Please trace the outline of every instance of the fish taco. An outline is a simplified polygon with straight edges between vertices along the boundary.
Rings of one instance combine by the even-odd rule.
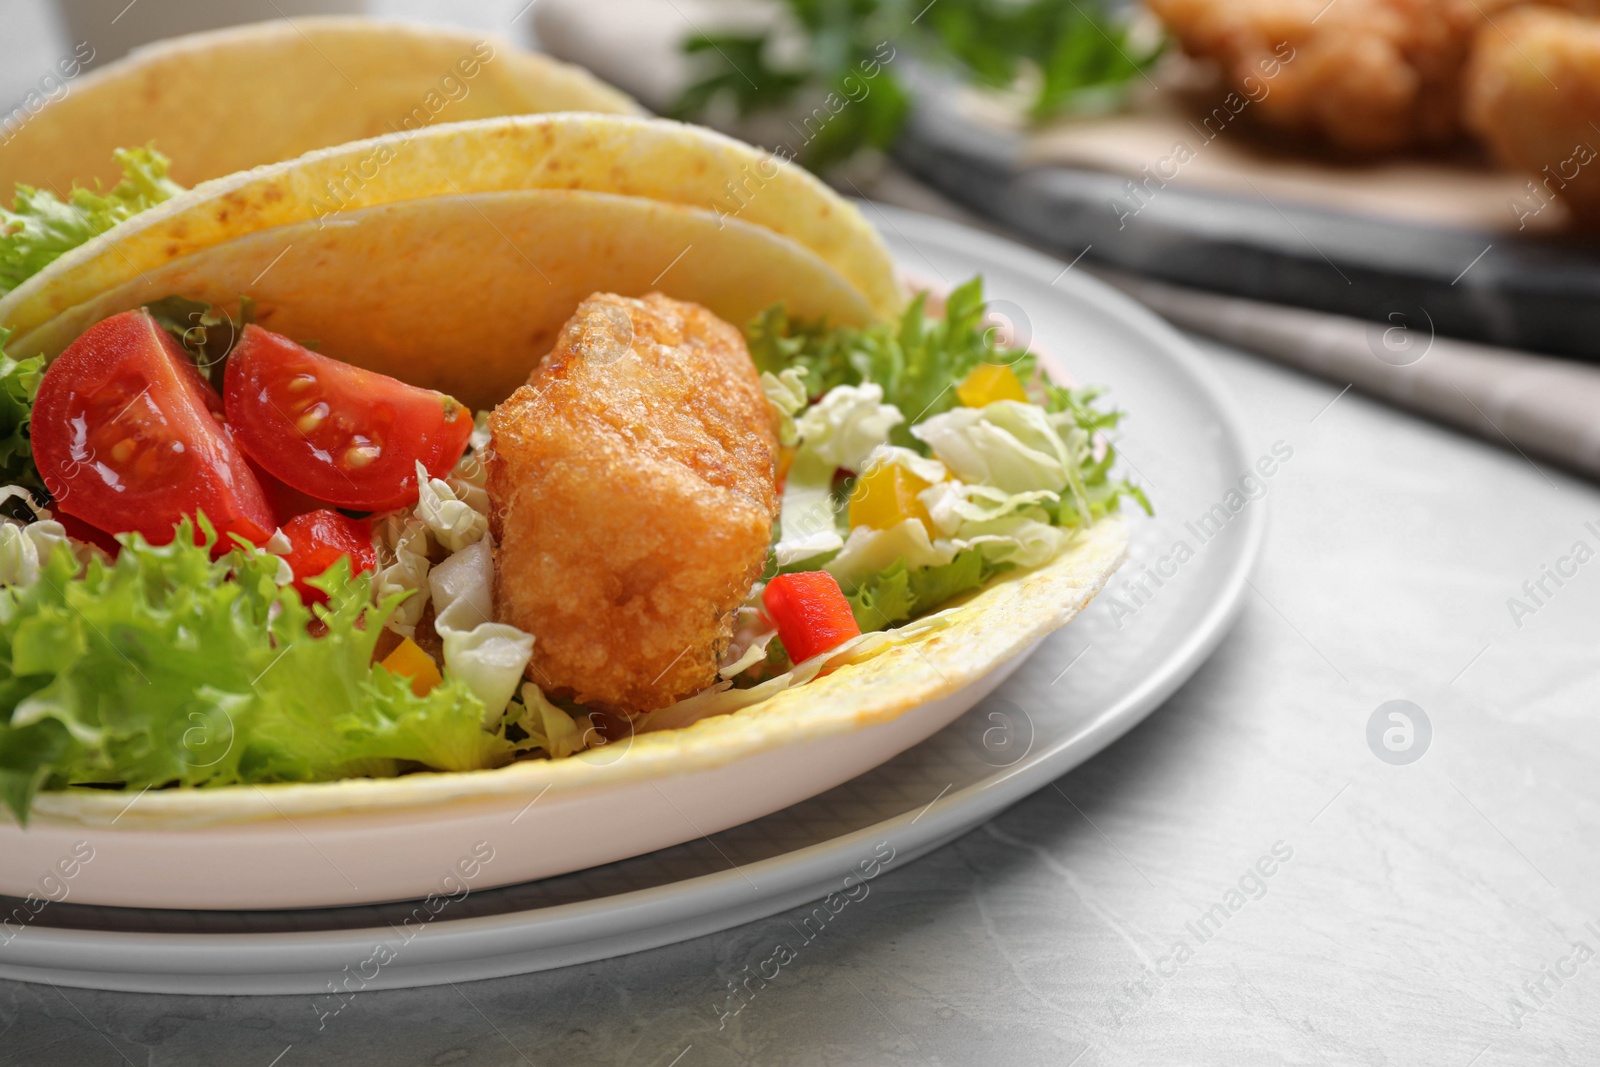
[[[891,719],[989,676],[1081,610],[1123,558],[1122,505],[1145,497],[1115,469],[1117,412],[994,329],[978,278],[941,293],[908,293],[885,247],[857,209],[810,176],[753,148],[694,127],[638,117],[558,114],[482,120],[372,138],[167,193],[24,278],[0,302],[6,354],[0,375],[0,797],[12,816],[107,824],[138,790],[152,793],[122,825],[219,821],[260,813],[255,786],[272,785],[276,812],[327,811],[526,789],[535,776],[581,781],[734,758],[811,733],[842,733]],[[322,195],[329,179],[375,158],[386,160],[334,210]],[[0,235],[0,258],[26,261],[28,230]]]

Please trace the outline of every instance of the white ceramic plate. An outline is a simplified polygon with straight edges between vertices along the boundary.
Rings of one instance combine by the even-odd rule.
[[[826,772],[796,778],[794,754],[761,754],[702,772],[702,780],[638,782],[636,795],[569,795],[560,816],[587,829],[565,868],[638,856],[562,877],[490,890],[512,877],[529,846],[504,847],[510,822],[532,817],[497,802],[454,809],[445,817],[313,816],[181,843],[156,830],[110,828],[114,841],[150,847],[142,868],[106,864],[103,845],[68,878],[37,887],[60,903],[1,902],[13,925],[0,927],[0,976],[97,987],[203,993],[321,991],[336,977],[349,988],[380,988],[515,973],[631,951],[723,928],[829,893],[860,893],[859,884],[946,840],[1086,759],[1143,717],[1205,658],[1231,619],[1265,524],[1259,504],[1230,515],[1202,543],[1184,522],[1208,512],[1253,464],[1229,409],[1186,342],[1159,320],[1109,289],[1044,257],[975,231],[909,213],[870,207],[905,270],[950,285],[983,273],[991,296],[1036,346],[1063,358],[1081,380],[1108,384],[1118,405],[1132,412],[1121,438],[1125,454],[1159,507],[1158,518],[1134,524],[1132,558],[1103,598],[1024,663],[1022,656],[946,698],[864,731],[810,740],[804,756]],[[93,906],[96,899],[170,907],[184,868],[227,880],[227,857],[249,856],[253,848],[271,849],[269,863],[250,862],[259,895],[236,907],[393,898],[392,884],[435,894],[424,902],[292,912],[193,912]],[[0,844],[0,871],[10,892],[23,891],[81,840],[103,840],[105,830],[64,830],[25,864],[11,839]],[[1193,552],[1174,564],[1171,549],[1184,538]],[[185,905],[217,907],[220,898],[203,896]],[[976,702],[971,715],[940,730]]]

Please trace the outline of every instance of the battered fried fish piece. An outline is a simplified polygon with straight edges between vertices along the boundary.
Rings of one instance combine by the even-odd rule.
[[[1593,124],[1600,119],[1600,22],[1563,12],[1529,8],[1515,11],[1480,33],[1466,79],[1466,113],[1468,125],[1483,138],[1503,164],[1531,175],[1533,185],[1525,202],[1511,206],[1524,222],[1554,196],[1565,200],[1579,218],[1590,225],[1600,224],[1600,133]]]
[[[496,542],[496,616],[536,635],[529,675],[549,692],[632,714],[657,708],[712,685],[738,607],[765,565],[777,505],[774,464],[777,442],[768,404],[741,332],[701,307],[652,293],[639,300],[601,293],[584,300],[530,380],[493,411],[487,485]]]
[[[1519,0],[1150,0],[1149,7],[1163,20],[1189,54],[1218,60],[1234,90],[1251,99],[1253,114],[1278,129],[1313,135],[1344,149],[1363,154],[1447,144],[1461,133],[1461,79],[1477,31]],[[1594,11],[1594,0],[1550,0],[1565,7]]]

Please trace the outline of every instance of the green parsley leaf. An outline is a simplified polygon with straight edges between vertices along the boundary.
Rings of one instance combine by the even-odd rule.
[[[690,120],[703,114],[720,97],[731,96],[739,113],[748,114],[762,109],[782,106],[805,81],[804,75],[772,68],[767,61],[767,41],[764,35],[719,34],[705,35],[696,33],[684,42],[683,49],[689,56],[704,56],[715,61],[706,77],[690,86],[668,111],[669,117]]]
[[[777,33],[695,34],[682,45],[700,68],[699,78],[687,87],[669,112],[676,118],[703,119],[728,100],[738,116],[788,111],[798,140],[789,146],[806,166],[819,170],[845,160],[864,148],[887,149],[898,135],[910,110],[910,97],[892,64],[899,44],[915,50],[922,59],[954,67],[980,85],[1001,89],[1015,86],[1030,71],[1037,88],[1027,114],[1034,119],[1115,108],[1160,53],[1164,42],[1146,43],[1114,11],[1111,0],[937,0],[785,0],[785,15],[803,39],[798,57],[785,65],[774,60]]]

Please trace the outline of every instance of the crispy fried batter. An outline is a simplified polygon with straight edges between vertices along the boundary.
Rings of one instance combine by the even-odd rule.
[[[732,629],[733,613],[765,565],[776,506],[774,470],[776,440],[768,405],[741,333],[703,308],[653,293],[639,300],[598,293],[584,301],[528,382],[494,410],[488,484],[497,549],[497,615],[536,636],[530,676],[548,691],[631,713],[658,708],[711,684]]]
[[[1466,79],[1466,122],[1485,140],[1505,165],[1532,174],[1535,186],[1524,204],[1512,206],[1519,213],[1537,213],[1552,194],[1563,198],[1589,225],[1600,223],[1600,160],[1595,159],[1600,137],[1593,123],[1600,120],[1600,22],[1563,12],[1529,8],[1514,12],[1480,33]]]
[[[1460,134],[1461,73],[1478,30],[1520,0],[1151,0],[1149,5],[1192,55],[1217,59],[1234,89],[1254,100],[1253,113],[1279,129],[1308,133],[1353,152],[1371,153],[1448,143]],[[1595,0],[1551,0],[1566,7],[1595,11]]]

